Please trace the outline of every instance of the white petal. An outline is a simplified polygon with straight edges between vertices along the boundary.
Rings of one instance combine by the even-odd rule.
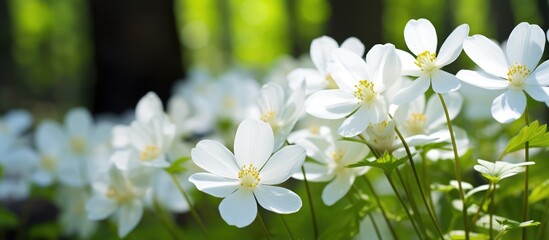
[[[38,149],[44,154],[49,155],[53,155],[56,157],[61,154],[65,150],[67,143],[66,136],[61,127],[58,123],[51,121],[45,121],[41,123],[36,131],[35,140]]]
[[[86,138],[88,138],[93,124],[93,120],[90,114],[86,109],[82,108],[73,109],[68,112],[65,118],[65,123],[67,126],[68,134],[72,137],[77,137],[84,138],[83,140],[87,140]]]
[[[309,96],[305,102],[305,108],[306,112],[314,116],[319,118],[330,119],[339,119],[345,117],[358,108],[358,101],[352,93],[343,91],[341,90],[335,89],[333,90],[325,90],[319,91]]]
[[[545,102],[549,101],[549,87],[542,87],[536,84],[537,85],[533,85],[527,84],[524,89],[531,97],[537,101],[541,102]]]
[[[500,95],[493,100],[491,111],[493,116],[498,122],[503,123],[508,123],[517,119],[521,117],[525,109],[526,105],[526,97],[523,92],[519,90],[509,89],[509,90]]]
[[[133,162],[131,158],[132,154],[132,150],[118,150],[120,151],[116,151],[111,155],[110,160],[113,164],[114,163],[117,168],[123,171],[126,171],[136,166],[136,164],[132,164]]]
[[[141,98],[136,107],[135,113],[136,115],[136,119],[141,122],[146,123],[155,116],[162,115],[163,113],[163,106],[161,101],[159,97],[153,92],[148,92],[145,96]]]
[[[423,75],[408,84],[397,93],[396,96],[393,101],[393,104],[399,105],[413,101],[415,99],[426,92],[427,91],[429,87],[431,82],[428,75]]]
[[[317,91],[324,89],[328,83],[326,80],[326,76],[321,74],[318,70],[310,68],[297,68],[289,73],[287,77],[289,85],[291,89],[296,89],[300,87],[301,82],[305,81],[306,87],[306,94],[309,95]]]
[[[525,65],[531,70],[535,69],[542,55],[545,44],[545,38],[543,30],[537,25],[533,25],[523,22],[515,27],[511,33],[507,42],[507,51],[506,51],[510,65],[516,63]]]
[[[170,163],[167,161],[166,156],[167,155],[163,154],[161,155],[155,159],[146,161],[141,161],[141,163],[145,166],[147,166],[159,168],[165,168],[170,166]]]
[[[461,85],[461,83],[458,78],[451,74],[442,70],[434,71],[431,75],[431,81],[433,90],[437,93],[447,93],[455,91],[459,89]]]
[[[302,202],[299,196],[293,192],[285,188],[274,186],[262,185],[258,185],[254,190],[254,194],[259,204],[265,209],[276,213],[283,214],[288,214],[297,212],[302,206]]]
[[[353,92],[355,88],[354,85],[360,80],[370,80],[367,70],[366,62],[359,56],[352,52],[346,49],[337,49],[333,51],[332,57],[333,61],[329,62],[328,70],[334,80],[340,89],[350,92]]]
[[[442,124],[446,123],[446,119],[439,96],[435,94],[431,96],[427,104],[425,113],[427,121],[425,127],[431,130],[441,125]],[[449,115],[450,119],[453,120],[457,116],[461,109],[463,102],[463,98],[457,91],[452,93],[446,94],[443,95],[444,99]]]
[[[328,206],[332,205],[343,197],[348,192],[354,181],[355,177],[351,174],[343,174],[336,176],[336,178],[325,187],[322,193],[322,199],[324,203]]]
[[[96,195],[91,198],[86,202],[86,206],[85,206],[87,214],[88,219],[93,220],[101,220],[106,218],[110,216],[117,208],[118,207],[115,202],[106,198],[102,196],[98,196]]]
[[[481,88],[491,90],[495,90],[504,89],[508,87],[508,81],[504,79],[499,78],[493,75],[489,74],[485,72],[478,71],[464,70],[460,70],[456,75],[457,78],[471,85]]]
[[[261,168],[269,158],[273,151],[274,143],[274,139],[273,132],[269,124],[259,121],[251,119],[247,119],[241,122],[235,135],[234,146],[235,156],[239,167],[249,164],[253,164],[257,168]]]
[[[260,171],[261,183],[266,184],[278,184],[284,182],[296,172],[302,166],[306,156],[304,147],[293,145],[291,146],[287,146],[283,148],[279,151],[274,154]]]
[[[417,19],[419,20],[410,19],[406,25],[404,31],[404,36],[406,44],[413,54],[417,55],[425,51],[429,51],[432,53],[436,53],[437,42],[437,38],[436,31],[434,27],[430,21],[426,19]]]
[[[535,70],[530,76],[530,78],[533,78],[538,84],[546,86],[549,85],[549,60],[548,60],[546,61],[545,61],[539,66]]]
[[[363,56],[365,51],[365,47],[363,43],[358,39],[354,37],[349,37],[341,44],[341,48],[344,48],[349,50],[353,52],[359,56]]]
[[[28,129],[32,123],[32,116],[27,110],[17,109],[15,110],[11,110],[4,115],[3,119],[4,123],[8,126],[9,130],[15,135],[21,135],[24,131]]]
[[[240,184],[239,180],[233,179],[228,179],[217,176],[212,174],[206,173],[195,173],[189,177],[189,181],[195,185],[197,189],[201,191],[216,197],[225,197],[237,190]]]
[[[240,228],[247,226],[253,222],[256,217],[257,213],[257,204],[254,198],[252,191],[247,190],[243,189],[238,189],[237,191],[231,194],[221,201],[219,208],[220,214],[224,221],[230,225],[236,226]]]
[[[231,152],[227,148],[221,144],[215,141],[209,140],[203,140],[198,143],[196,147],[191,150],[191,156],[194,163],[201,168],[209,172],[214,174],[225,178],[236,179],[239,171],[235,158]]]
[[[334,176],[328,172],[331,172],[327,166],[311,162],[305,162],[303,166],[304,166],[306,176],[308,181],[315,182],[323,182],[331,180]],[[305,180],[301,171],[295,173],[292,177],[299,180]]]
[[[355,113],[350,116],[345,120],[337,131],[338,134],[345,137],[353,137],[363,132],[370,123],[369,119],[369,114],[374,114],[377,116],[371,116],[374,117],[379,116],[378,112],[374,111],[367,111],[364,107],[360,107]]]
[[[464,39],[468,36],[469,32],[469,27],[466,23],[459,26],[450,34],[442,45],[439,52],[437,56],[436,62],[437,66],[442,67],[447,65],[455,61],[462,51]]]
[[[475,35],[465,39],[463,43],[463,48],[467,55],[480,67],[485,71],[491,74],[502,78],[506,78],[508,70],[508,65],[506,57],[501,48],[495,43],[491,40],[481,35]]]
[[[140,200],[136,199],[132,201],[121,206],[119,213],[118,226],[118,234],[120,238],[124,237],[131,231],[135,228],[141,219],[143,214],[143,205]]]
[[[316,68],[322,73],[326,73],[327,69],[327,64],[331,57],[332,51],[338,47],[337,42],[333,39],[327,36],[323,36],[313,40],[311,44],[310,51],[311,58]]]
[[[257,102],[261,112],[263,114],[271,111],[275,112],[279,114],[281,113],[284,102],[284,91],[280,85],[276,83],[268,83],[261,88]]]
[[[399,49],[396,49],[397,54],[399,57],[401,61],[402,67],[402,75],[413,76],[418,76],[421,74],[421,70],[418,65],[415,64],[416,58],[413,57],[410,53],[403,51]]]
[[[396,53],[394,45],[390,44],[377,44],[371,48],[366,57],[370,81],[374,82],[374,91],[381,92],[393,85],[396,81],[400,78],[402,70],[402,65],[400,59]]]

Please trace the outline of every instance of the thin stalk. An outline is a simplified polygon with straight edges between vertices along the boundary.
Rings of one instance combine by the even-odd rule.
[[[268,240],[270,240],[270,235],[266,226],[262,218],[260,213],[258,212],[257,214],[260,224],[261,225],[267,239]]]
[[[495,189],[495,185],[492,184],[492,182],[490,182],[487,190],[475,214],[472,219],[471,224],[472,227],[476,225],[475,224],[479,216],[480,212],[482,209],[482,207],[487,199],[488,199],[490,195],[492,190],[492,185]]]
[[[370,210],[370,213],[368,215],[373,225],[377,237],[381,240],[382,238],[378,228],[377,224],[372,216],[372,212]],[[360,210],[358,209],[357,209],[354,201],[352,197],[353,196],[347,195],[350,202],[355,211],[357,212]],[[360,194],[359,190],[353,185],[352,184],[352,189],[356,194]]]
[[[282,214],[278,214],[280,217],[290,237],[290,239],[293,239],[291,240],[295,239],[286,221],[285,220],[285,219]]]
[[[409,159],[410,165],[412,168],[413,175],[419,190],[420,190],[420,194],[423,202],[432,222],[441,238],[444,239],[444,235],[437,221],[432,209],[429,206],[425,197],[425,194],[421,186],[421,185],[413,159],[413,157],[409,148],[409,147],[400,131],[395,126],[395,131],[403,144]]]
[[[173,222],[166,214],[165,210],[155,201],[153,204],[153,206],[155,210],[157,216],[171,236],[173,240],[178,239],[179,239],[179,237],[175,229],[174,230]]]
[[[528,207],[529,177],[529,166],[527,165],[525,166],[524,179],[524,184],[523,205],[523,213],[522,220],[523,222],[528,220]],[[525,158],[524,162],[528,162],[529,160],[529,143],[528,140],[525,144]],[[528,107],[526,107],[524,112],[525,126],[529,126]],[[522,239],[525,240],[527,237],[527,228],[522,228]]]
[[[363,175],[363,178],[371,192],[378,206],[379,207],[383,217],[393,237],[393,239],[399,239],[390,221],[384,208],[381,203],[381,201],[379,197],[375,191],[371,183],[367,177],[365,176],[367,175]]]
[[[374,219],[372,213],[369,213],[368,215],[372,223],[377,236],[379,240],[382,240],[382,235],[381,235],[375,220]]]
[[[537,235],[537,239],[542,239],[542,235],[544,234],[547,223],[548,218],[549,214],[549,198],[546,202],[546,204],[545,208],[543,212],[543,216],[540,228],[538,230]]]
[[[430,205],[431,209],[434,209],[434,205],[433,200],[431,194],[430,182],[429,173],[429,160],[426,155],[426,153],[425,151],[421,151],[422,162],[422,166],[423,174],[422,173],[424,187],[426,191],[427,198]]]
[[[199,226],[200,229],[205,238],[205,239],[209,239],[206,228],[197,212],[192,203],[188,195],[179,182],[176,177],[173,173],[169,173],[173,181],[178,189],[185,199],[186,202],[188,203],[191,214]]]
[[[401,174],[399,169],[397,167],[395,170],[397,174],[399,180],[404,190],[407,197],[408,198],[414,214],[412,215],[416,217],[417,224],[422,231],[425,237],[428,237],[428,235],[425,227],[421,218],[421,216],[418,208],[413,195],[408,187]]]
[[[412,216],[409,210],[401,196],[398,191],[394,183],[390,177],[391,176],[387,173],[385,173],[385,175],[397,197],[399,201],[403,207],[414,229],[417,234],[421,239],[421,233],[416,225],[416,222]]]
[[[306,176],[304,167],[302,165],[301,170],[302,172],[305,185],[308,198],[309,205],[311,213],[313,227],[314,235],[314,239],[318,239],[318,228],[316,219],[316,215],[314,209],[311,193],[308,182]]]
[[[467,209],[465,199],[464,191],[462,186],[462,182],[460,166],[460,161],[459,156],[457,150],[457,146],[451,121],[445,101],[443,95],[439,93],[438,95],[440,99],[445,115],[450,136],[454,155],[455,163],[455,170],[456,180],[458,181],[459,195],[462,202],[462,208],[463,222],[465,234],[465,240],[469,240],[469,229],[467,215]]]
[[[490,238],[492,240],[493,238],[493,217],[495,205],[494,203],[495,193],[496,192],[494,188],[494,191],[492,191],[490,203],[490,212],[489,214],[490,218],[489,218],[490,220],[489,225],[490,223],[490,228],[489,232]],[[495,183],[494,184],[495,186]]]

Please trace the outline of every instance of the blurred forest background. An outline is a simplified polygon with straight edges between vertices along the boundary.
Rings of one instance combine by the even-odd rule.
[[[165,101],[169,96],[173,82],[185,77],[190,68],[202,68],[215,74],[236,66],[263,76],[282,56],[307,57],[311,40],[322,35],[332,36],[340,43],[349,36],[357,36],[368,48],[377,43],[392,42],[400,49],[406,49],[403,37],[403,28],[410,18],[428,18],[437,28],[440,44],[458,24],[469,23],[472,34],[482,34],[500,41],[505,40],[514,26],[523,21],[539,24],[546,31],[549,27],[549,8],[547,0],[363,0],[166,0],[159,1],[149,0],[2,0],[0,6],[0,112],[19,107],[30,109],[38,118],[58,116],[71,107],[84,106],[96,113],[109,112],[119,113],[134,106],[139,98],[148,91],[156,91]],[[449,70],[454,73],[461,68],[474,66],[463,54]]]

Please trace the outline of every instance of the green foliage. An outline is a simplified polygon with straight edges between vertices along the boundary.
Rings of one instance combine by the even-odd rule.
[[[379,158],[374,161],[369,161],[365,159],[354,164],[348,165],[348,167],[360,167],[367,166],[374,167],[382,169],[385,173],[389,174],[395,169],[402,164],[403,164],[408,160],[408,156],[398,159],[393,156],[387,151],[385,151],[383,155]]]
[[[320,233],[319,239],[327,240],[330,239],[351,239],[359,233],[360,222],[370,213],[373,208],[368,200],[367,196],[359,192],[354,193],[356,194],[348,194],[349,199],[351,203],[345,206],[343,210],[334,215],[327,228],[323,229],[325,230]]]
[[[549,197],[549,179],[548,179],[541,184],[536,186],[530,194],[528,199],[530,204],[534,203]]]
[[[165,169],[165,171],[171,174],[177,174],[182,173],[187,169],[182,165],[189,160],[190,160],[190,157],[182,157],[178,159],[171,163],[171,165]]]
[[[534,121],[528,126],[523,127],[519,133],[515,137],[511,138],[503,154],[503,155],[519,150],[524,149],[525,143],[528,142],[530,147],[549,147],[549,132],[547,132],[547,124],[540,125],[538,121]]]
[[[3,208],[0,208],[0,229],[5,228],[12,228],[17,226],[19,222],[17,216],[13,213]]]
[[[59,225],[55,222],[47,222],[45,223],[39,224],[32,227],[29,232],[29,238],[32,239],[59,239],[61,235],[61,230]]]

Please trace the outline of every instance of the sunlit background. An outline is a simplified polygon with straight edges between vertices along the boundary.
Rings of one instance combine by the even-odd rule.
[[[0,111],[22,107],[31,110],[39,118],[57,116],[73,106],[85,106],[96,112],[120,112],[131,107],[147,90],[154,90],[165,100],[168,96],[173,82],[186,76],[191,68],[198,68],[217,74],[231,67],[241,68],[254,73],[259,80],[267,74],[267,70],[289,58],[307,58],[311,40],[322,35],[330,35],[340,42],[351,35],[362,40],[368,48],[377,43],[392,42],[399,48],[406,49],[402,32],[407,21],[412,18],[427,17],[437,28],[440,43],[458,24],[469,23],[472,34],[480,33],[500,41],[506,39],[513,26],[522,21],[537,23],[544,29],[548,28],[549,8],[546,0],[467,0],[453,1],[423,0],[330,1],[326,0],[242,0],[104,1],[43,0],[0,0]],[[451,67],[455,70],[472,64],[463,56]]]

